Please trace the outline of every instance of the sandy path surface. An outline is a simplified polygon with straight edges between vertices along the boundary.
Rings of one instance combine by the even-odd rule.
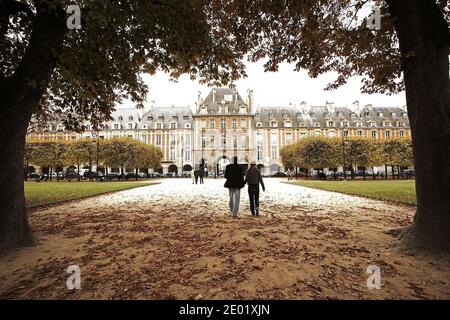
[[[402,247],[389,231],[410,224],[414,213],[414,207],[394,205],[372,200],[285,184],[278,179],[266,179],[267,191],[261,196],[261,217],[250,216],[246,189],[242,191],[240,217],[234,220],[228,215],[228,192],[223,187],[224,180],[206,180],[204,185],[192,185],[191,179],[165,179],[159,184],[35,210],[29,212],[32,228],[40,240],[39,245],[2,253],[0,257],[0,298],[125,299],[365,299],[421,299],[450,298],[450,257],[446,255],[431,255]],[[68,290],[66,267],[77,264],[81,270],[81,290]],[[368,290],[366,268],[371,265],[380,266],[382,289]]]

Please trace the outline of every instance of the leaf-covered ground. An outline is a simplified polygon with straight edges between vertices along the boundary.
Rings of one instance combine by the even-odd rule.
[[[434,255],[403,247],[389,231],[411,224],[414,207],[393,205],[373,200],[285,184],[276,179],[266,179],[267,191],[261,196],[261,216],[256,218],[249,216],[247,192],[242,190],[240,217],[234,220],[228,213],[228,197],[222,180],[206,180],[204,185],[192,185],[191,179],[167,179],[158,185],[139,188],[30,211],[31,224],[40,241],[39,245],[2,253],[0,257],[0,298],[125,299],[359,299],[421,299],[450,298],[450,257],[446,255]],[[81,267],[81,289],[72,291],[66,289],[66,267],[74,264]],[[367,268],[370,264],[380,266],[382,286],[380,290],[367,289]]]

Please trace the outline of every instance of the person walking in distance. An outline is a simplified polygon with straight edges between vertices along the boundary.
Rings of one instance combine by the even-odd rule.
[[[238,158],[235,156],[233,159],[233,163],[226,166],[224,178],[225,176],[226,180],[224,187],[229,189],[229,198],[230,196],[229,204],[230,210],[234,218],[236,218],[239,210],[240,196],[240,189],[244,187],[245,184],[244,179],[244,173],[242,167],[238,163]]]
[[[201,164],[199,170],[200,185],[201,184],[203,184],[204,183],[205,169],[203,164]]]
[[[198,184],[199,173],[199,169],[195,169],[194,172],[194,176],[195,184]]]
[[[255,161],[251,161],[250,166],[246,173],[245,183],[249,184],[248,185],[248,190],[250,205],[251,212],[253,216],[259,216],[259,183],[265,192],[265,188],[261,173],[257,168]]]
[[[292,180],[292,176],[293,174],[290,168],[289,167],[286,174],[287,174],[288,181]]]

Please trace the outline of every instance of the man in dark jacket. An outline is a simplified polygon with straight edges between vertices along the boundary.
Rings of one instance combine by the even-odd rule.
[[[265,188],[261,173],[257,168],[255,160],[250,162],[250,167],[247,171],[245,181],[248,185],[248,190],[250,202],[250,206],[252,215],[257,216],[259,215],[259,183],[265,192]]]
[[[197,170],[196,168],[194,171],[195,184],[198,184],[199,172],[198,168]]]
[[[199,170],[200,185],[201,184],[205,183],[204,182],[205,172],[205,168],[203,164],[201,164]]]
[[[230,199],[229,204],[230,210],[233,216],[233,217],[237,217],[238,209],[239,211],[240,193],[240,189],[244,187],[245,184],[243,176],[243,172],[242,168],[238,163],[238,158],[235,156],[233,159],[233,164],[226,165],[225,174],[225,178],[227,179],[224,186],[229,189],[229,195]]]

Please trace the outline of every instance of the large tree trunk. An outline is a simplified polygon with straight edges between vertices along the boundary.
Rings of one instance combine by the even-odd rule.
[[[416,174],[417,210],[414,221],[414,225],[409,234],[421,244],[437,248],[450,249],[450,164],[449,160],[450,150],[450,92],[449,69],[449,36],[448,25],[434,1],[412,0],[388,0],[393,17],[401,49],[408,110],[413,140],[414,163]]]
[[[36,7],[36,15],[33,22],[33,33],[25,55],[13,74],[7,78],[0,77],[0,98],[1,108],[5,116],[0,118],[0,168],[0,206],[0,248],[8,248],[32,243],[33,239],[28,222],[25,209],[23,173],[22,167],[24,159],[24,147],[26,132],[31,116],[37,109],[41,98],[47,86],[52,72],[56,64],[56,55],[62,48],[63,38],[66,31],[65,24],[65,11],[47,10],[41,6],[40,1],[35,1]]]

